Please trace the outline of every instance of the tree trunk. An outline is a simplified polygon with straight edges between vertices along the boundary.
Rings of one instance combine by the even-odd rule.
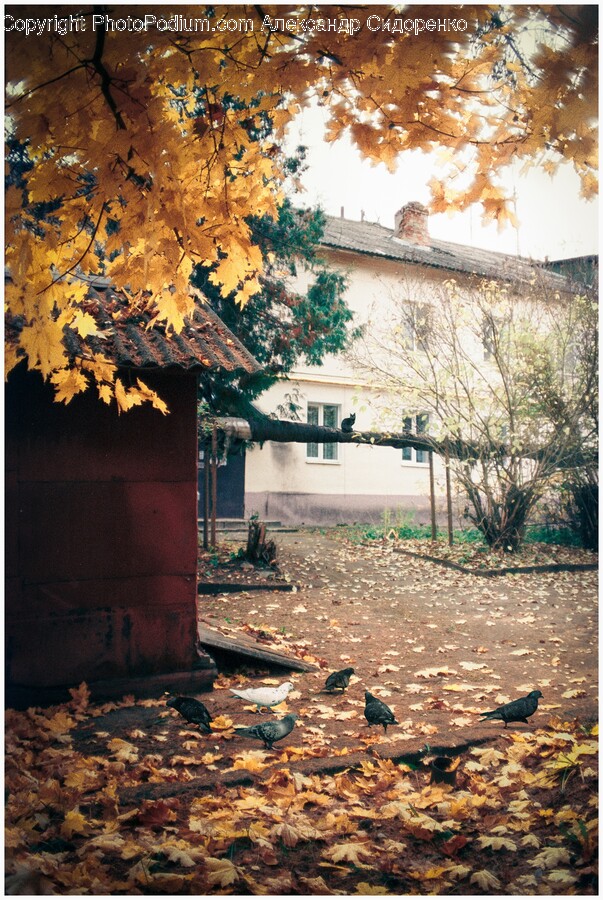
[[[343,432],[337,429],[286,420],[275,419],[255,411],[249,418],[223,417],[216,419],[219,429],[225,434],[235,439],[262,443],[266,441],[302,443],[352,443],[361,445],[391,447],[398,449],[409,447],[427,452],[431,451],[443,456],[447,449],[451,458],[462,460],[475,460],[483,458],[508,457],[512,451],[503,444],[492,442],[488,444],[468,441],[449,437],[439,441],[425,434],[381,432]],[[569,468],[597,461],[597,456],[589,453],[583,456],[577,449],[570,458],[555,458],[556,468]],[[538,460],[542,458],[551,459],[552,448],[526,449],[521,455],[527,459]]]

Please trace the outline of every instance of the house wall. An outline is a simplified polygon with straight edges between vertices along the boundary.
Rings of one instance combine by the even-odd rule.
[[[308,461],[305,444],[267,442],[262,447],[256,446],[247,455],[245,503],[246,516],[256,513],[263,518],[290,524],[378,523],[386,510],[420,523],[430,522],[429,477],[428,465],[403,462],[401,450],[338,444],[338,462]],[[274,385],[259,398],[258,405],[266,413],[274,413],[287,394],[295,396],[301,407],[300,418],[306,422],[308,402],[340,405],[341,418],[356,412],[355,428],[359,430],[381,430],[375,386],[362,383],[349,358],[340,354],[328,356],[321,367],[298,365],[287,381]],[[448,273],[348,253],[328,253],[330,265],[348,275],[349,284],[346,299],[355,316],[355,324],[364,324],[369,328],[394,309],[399,299],[401,285],[405,280],[420,281],[421,299],[435,298]],[[445,473],[441,460],[435,457],[436,512],[440,522],[445,523]],[[305,288],[305,278],[301,276],[298,287]]]
[[[145,683],[166,688],[174,681],[189,685],[207,683],[207,677],[193,667],[213,664],[197,654],[197,506],[196,375],[179,370],[144,373],[144,380],[165,399],[171,412],[166,417],[146,406],[121,415],[89,395],[75,397],[68,406],[52,402],[52,392],[37,373],[26,373],[21,365],[9,375],[6,392],[6,630],[7,695],[14,705],[72,686],[85,680],[98,696],[109,696],[135,685],[143,693]]]

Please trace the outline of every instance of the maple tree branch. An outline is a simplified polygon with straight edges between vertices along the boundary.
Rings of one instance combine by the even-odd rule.
[[[101,78],[101,91],[115,118],[118,128],[122,130],[126,130],[126,126],[114,98],[111,93],[110,89],[112,80],[102,61],[102,57],[106,33],[106,29],[103,23],[97,32],[96,44],[94,54],[90,61]]]
[[[275,33],[295,41],[306,46],[307,42],[303,37],[301,37],[290,31],[277,28],[270,27],[270,34]],[[318,56],[322,58],[328,59],[338,65],[343,66],[343,61],[333,54],[325,50],[326,51],[319,51]],[[254,8],[263,21],[267,17],[263,9],[260,5],[255,5]],[[307,18],[306,20],[301,20],[308,22]]]
[[[82,68],[86,68],[86,62],[83,62],[67,70],[54,78],[48,80],[33,87],[21,94],[11,102],[6,104],[6,109],[9,109],[33,94],[67,77]]]
[[[89,242],[85,249],[78,259],[65,271],[57,277],[52,279],[51,282],[37,292],[37,295],[44,293],[48,289],[71,273],[77,268],[88,253],[97,235],[103,215],[106,210],[106,202],[103,202],[97,221],[95,225]]]

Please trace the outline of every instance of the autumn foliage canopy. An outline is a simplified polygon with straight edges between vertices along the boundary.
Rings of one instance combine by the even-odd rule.
[[[326,140],[349,134],[364,156],[393,170],[405,150],[441,148],[449,176],[432,184],[433,212],[481,203],[486,215],[502,221],[511,215],[497,177],[501,169],[518,159],[554,170],[562,161],[574,164],[587,197],[596,190],[596,6],[462,6],[462,20],[449,18],[450,7],[406,7],[403,15],[386,6],[348,7],[269,7],[161,7],[161,21],[141,28],[133,17],[137,7],[114,7],[110,13],[75,15],[75,7],[8,7],[6,40],[9,184],[6,196],[7,292],[7,370],[24,359],[54,384],[59,399],[65,402],[94,383],[104,403],[116,397],[122,410],[151,396],[120,388],[113,363],[96,352],[69,359],[62,343],[66,326],[84,338],[98,332],[94,316],[86,308],[87,285],[80,274],[102,273],[127,296],[132,316],[143,309],[169,330],[179,331],[194,305],[189,279],[195,265],[211,267],[210,279],[226,297],[234,291],[241,305],[260,290],[263,255],[252,237],[248,216],[277,215],[285,174],[282,142],[286,127],[304,106],[316,99],[330,111]],[[199,25],[189,31],[193,10]]]

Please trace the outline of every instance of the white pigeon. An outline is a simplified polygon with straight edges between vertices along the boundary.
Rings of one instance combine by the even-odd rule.
[[[256,704],[258,713],[262,707],[271,708],[277,706],[285,701],[289,692],[293,689],[294,685],[290,682],[286,682],[276,688],[263,687],[244,690],[238,690],[230,689],[233,694],[239,698],[250,702]]]

